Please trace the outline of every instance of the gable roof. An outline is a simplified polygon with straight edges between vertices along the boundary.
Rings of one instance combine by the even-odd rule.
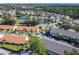
[[[25,30],[23,29],[30,31],[34,31],[35,32],[36,31],[36,27],[28,26],[17,26],[16,30]]]
[[[24,44],[26,42],[24,41],[28,41],[28,37],[26,36],[19,35],[15,35],[11,34],[13,35],[9,34],[7,34],[3,35],[0,39],[0,41],[3,41],[4,39],[5,42],[17,44]]]
[[[10,25],[0,25],[0,29],[6,30],[10,29],[11,30],[16,26]]]
[[[9,25],[0,25],[0,29],[5,30],[16,30],[14,29],[19,30],[24,30],[24,29],[28,31],[31,31],[36,32],[38,29],[38,27],[34,26],[36,27],[30,26],[21,26]]]

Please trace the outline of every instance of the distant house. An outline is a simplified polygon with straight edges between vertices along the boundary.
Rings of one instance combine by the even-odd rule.
[[[4,35],[6,34],[2,35],[0,35],[0,42],[3,42],[4,41],[8,43],[19,44],[23,44],[28,41],[28,36],[17,35],[9,34]]]
[[[73,38],[78,38],[79,40],[79,32],[75,32],[64,30],[64,29],[52,28],[50,32],[51,35],[57,34],[60,35],[60,34]]]
[[[64,16],[65,19],[70,19],[70,16]]]
[[[76,25],[79,25],[79,19],[76,19],[72,20],[72,23]]]
[[[17,25],[16,30],[25,30],[35,32],[39,32],[39,27],[35,27],[29,26],[18,26]]]
[[[15,26],[9,25],[0,25],[0,30],[13,30]]]
[[[0,30],[25,30],[35,32],[39,32],[39,27],[38,26],[32,27],[34,26],[20,26],[8,25],[0,25]]]

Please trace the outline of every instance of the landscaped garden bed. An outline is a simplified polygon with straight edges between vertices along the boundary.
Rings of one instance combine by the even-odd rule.
[[[3,43],[5,44],[1,44],[1,48],[4,48],[11,51],[15,52],[20,51],[23,49],[23,45],[21,45],[9,44]]]

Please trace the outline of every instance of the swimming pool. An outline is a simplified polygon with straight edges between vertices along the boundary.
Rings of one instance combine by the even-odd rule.
[[[17,18],[22,19],[27,19],[29,17],[27,16],[17,16]]]

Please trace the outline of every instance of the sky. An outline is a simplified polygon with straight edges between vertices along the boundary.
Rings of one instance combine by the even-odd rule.
[[[79,3],[79,0],[0,0],[0,3]]]

